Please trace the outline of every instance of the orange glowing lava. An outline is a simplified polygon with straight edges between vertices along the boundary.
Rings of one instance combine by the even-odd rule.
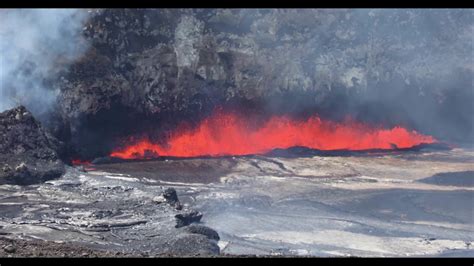
[[[72,159],[71,162],[73,166],[77,166],[82,165],[88,166],[92,164],[90,161],[86,161],[78,159]]]
[[[323,120],[316,116],[302,121],[293,119],[287,116],[274,116],[256,127],[253,118],[219,111],[202,121],[197,127],[192,129],[181,127],[171,133],[165,144],[152,143],[147,137],[126,143],[125,147],[113,151],[109,156],[127,159],[149,158],[163,156],[187,157],[262,154],[277,148],[283,149],[297,146],[301,146],[321,150],[359,150],[409,148],[420,144],[437,142],[434,138],[397,126],[391,129],[384,129],[347,119],[343,122],[335,122]]]

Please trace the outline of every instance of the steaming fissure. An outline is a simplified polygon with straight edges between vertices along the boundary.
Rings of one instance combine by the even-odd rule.
[[[240,115],[231,112],[217,111],[205,119],[196,128],[189,128],[183,123],[171,134],[164,144],[156,143],[145,137],[128,139],[123,148],[119,148],[113,151],[109,156],[125,159],[139,159],[163,156],[188,157],[262,154],[277,148],[285,149],[296,146],[300,146],[320,150],[359,150],[409,148],[421,144],[430,144],[436,142],[435,138],[398,126],[388,129],[361,123],[349,118],[342,122],[334,122],[322,119],[316,115],[304,120],[297,120],[287,116],[273,116],[261,125],[255,125],[256,121],[251,117]]]

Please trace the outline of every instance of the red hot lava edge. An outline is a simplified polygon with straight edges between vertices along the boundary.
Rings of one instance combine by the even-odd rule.
[[[163,156],[184,157],[240,155],[263,154],[277,148],[285,149],[296,146],[301,146],[321,150],[358,150],[408,148],[422,144],[429,144],[437,142],[435,138],[398,126],[388,129],[384,129],[348,119],[343,122],[334,122],[314,116],[304,120],[296,120],[286,116],[274,116],[256,128],[251,118],[229,112],[217,111],[205,119],[196,127],[192,129],[181,126],[171,133],[165,144],[154,143],[145,137],[127,141],[124,146],[113,151],[109,156],[125,159],[139,159]]]
[[[92,165],[92,163],[90,161],[78,159],[73,159],[72,158],[71,163],[73,166],[84,165]]]

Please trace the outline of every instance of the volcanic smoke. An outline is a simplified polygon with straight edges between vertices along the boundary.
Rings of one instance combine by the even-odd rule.
[[[147,138],[129,139],[125,146],[113,151],[109,156],[128,159],[152,158],[162,156],[187,157],[263,154],[277,148],[283,149],[298,146],[321,150],[359,150],[382,149],[409,148],[421,144],[429,144],[437,141],[432,137],[420,134],[415,131],[411,131],[399,126],[389,129],[378,128],[348,119],[343,122],[334,122],[320,119],[317,115],[305,120],[296,120],[286,116],[273,116],[259,126],[255,126],[255,121],[248,117],[227,112],[218,111],[202,121],[196,128],[187,128],[183,125],[179,126],[169,136],[165,144],[152,142]]]

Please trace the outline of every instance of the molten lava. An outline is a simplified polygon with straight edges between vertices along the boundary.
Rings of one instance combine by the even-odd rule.
[[[296,120],[286,116],[275,116],[257,126],[250,117],[219,111],[202,121],[197,127],[191,129],[180,126],[174,131],[164,143],[154,143],[145,137],[137,140],[129,140],[124,147],[113,151],[109,156],[127,159],[152,158],[162,156],[190,157],[203,156],[213,156],[263,154],[277,148],[283,149],[298,146],[321,150],[359,150],[409,148],[420,144],[437,142],[433,137],[420,134],[415,131],[411,131],[399,126],[389,129],[378,128],[348,119],[343,122],[335,122],[323,120],[316,116],[303,120]]]
[[[72,159],[71,162],[73,166],[85,165],[86,166],[92,165],[93,164],[89,161],[78,159]]]

